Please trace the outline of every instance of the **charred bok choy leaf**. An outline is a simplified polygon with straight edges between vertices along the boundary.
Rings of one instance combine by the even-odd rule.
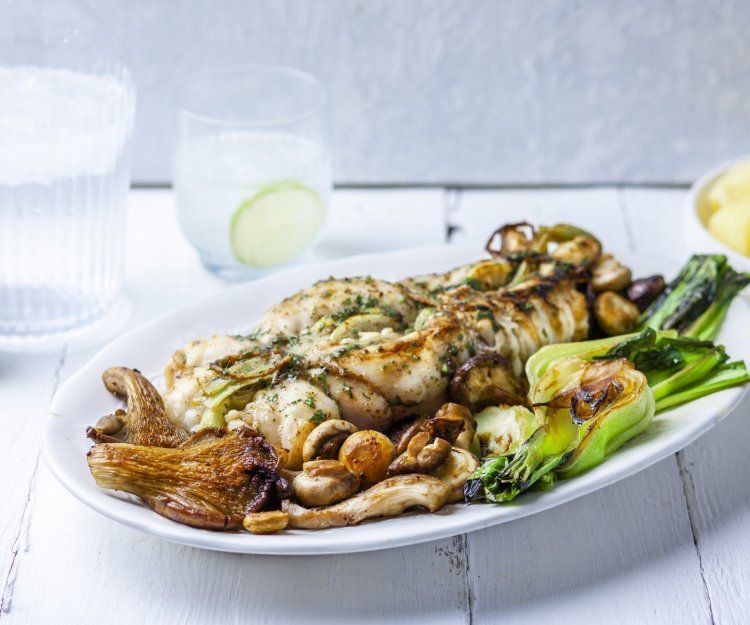
[[[548,480],[551,473],[563,478],[572,477],[598,464],[623,444],[644,430],[657,412],[720,390],[750,381],[750,376],[743,362],[728,363],[724,348],[709,341],[679,337],[675,331],[657,332],[649,328],[641,333],[592,341],[546,346],[527,361],[526,372],[530,386],[529,399],[540,427],[517,450],[512,459],[505,456],[487,457],[465,485],[466,500],[484,499],[494,502],[509,501],[541,480]]]

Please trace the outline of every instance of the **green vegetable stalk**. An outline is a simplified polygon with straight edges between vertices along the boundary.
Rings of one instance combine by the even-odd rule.
[[[713,340],[717,335],[733,299],[746,286],[750,283],[750,273],[741,273],[734,270],[723,255],[693,255],[677,276],[667,287],[662,295],[646,309],[639,320],[637,329],[651,328],[657,330],[675,329],[682,335],[687,337]]]
[[[750,381],[750,376],[743,362],[728,363],[724,348],[709,341],[681,337],[673,330],[659,332],[648,328],[641,333],[592,341],[546,346],[529,359],[525,368],[530,387],[529,398],[537,423],[542,424],[517,450],[512,458],[505,456],[488,457],[466,483],[465,496],[467,500],[485,499],[493,502],[509,501],[536,484],[549,480],[551,474],[564,478],[579,474],[599,464],[623,444],[644,430],[657,412],[723,389]]]

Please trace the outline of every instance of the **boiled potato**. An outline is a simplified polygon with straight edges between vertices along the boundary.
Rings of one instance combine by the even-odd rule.
[[[738,164],[732,167],[717,179],[710,188],[707,195],[707,199],[711,214],[715,213],[722,207],[739,200],[750,199],[750,161],[746,161]]]
[[[361,477],[361,487],[366,488],[380,481],[384,478],[388,467],[395,455],[395,447],[388,437],[381,433],[373,430],[361,430],[349,436],[344,442],[339,452],[339,460],[351,473]]]
[[[750,195],[745,199],[731,202],[723,206],[709,218],[709,230],[711,234],[731,248],[744,255],[750,256]]]

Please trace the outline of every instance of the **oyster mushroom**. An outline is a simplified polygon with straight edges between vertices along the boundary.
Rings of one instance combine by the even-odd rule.
[[[98,443],[89,450],[87,457],[88,465],[95,480],[100,487],[131,493],[139,497],[156,512],[175,521],[203,529],[224,530],[240,527],[248,514],[260,511],[272,497],[289,497],[289,484],[278,475],[280,460],[273,446],[249,428],[241,427],[229,432],[219,428],[202,430],[178,448],[167,448],[120,443]]]
[[[188,434],[175,426],[167,416],[163,400],[154,386],[138,370],[121,367],[107,368],[103,373],[102,379],[106,388],[115,395],[127,400],[127,412],[119,409],[113,414],[101,418],[95,426],[87,429],[87,436],[98,443],[109,442],[122,442],[148,446],[175,448],[188,438]]]
[[[314,460],[303,463],[303,471],[294,478],[293,484],[296,498],[306,506],[314,507],[334,504],[348,497],[356,492],[360,483],[360,478],[348,470],[341,462],[334,460]]]
[[[344,441],[352,434],[357,431],[356,426],[349,422],[341,419],[330,419],[317,426],[308,436],[303,445],[302,456],[304,463],[312,460],[333,459],[337,458],[340,449]]]
[[[454,447],[443,463],[432,472],[432,475],[442,480],[449,488],[448,503],[464,501],[464,485],[469,477],[478,467],[480,463],[474,454],[467,450]]]
[[[322,508],[309,509],[287,500],[282,502],[282,510],[289,515],[289,526],[294,528],[317,529],[354,525],[369,518],[398,516],[411,507],[420,507],[434,512],[445,506],[453,490],[449,484],[436,477],[420,474],[406,474],[388,478],[376,484],[367,490],[334,505]]]

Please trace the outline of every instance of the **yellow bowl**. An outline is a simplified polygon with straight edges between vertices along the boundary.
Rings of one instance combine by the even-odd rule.
[[[699,178],[691,187],[686,202],[685,239],[692,253],[720,253],[727,256],[732,266],[737,270],[750,271],[750,258],[739,253],[726,245],[711,234],[708,229],[708,221],[710,213],[707,196],[711,186],[719,177],[736,164],[750,160],[750,156],[745,156],[725,163],[711,170]]]

